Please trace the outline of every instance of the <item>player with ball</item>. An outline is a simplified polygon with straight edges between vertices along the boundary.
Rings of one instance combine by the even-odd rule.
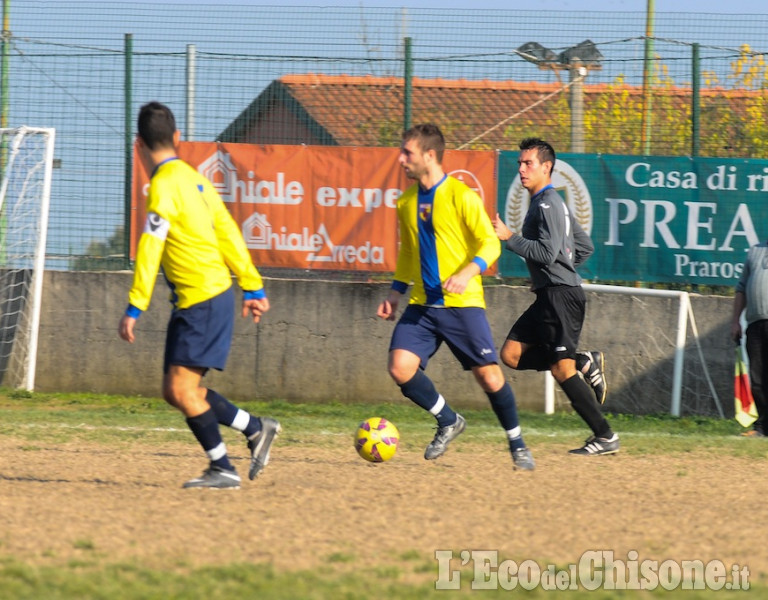
[[[394,329],[389,350],[388,371],[404,395],[437,419],[437,432],[425,452],[424,458],[433,461],[444,454],[448,444],[465,430],[466,420],[452,409],[424,371],[429,360],[444,341],[464,368],[471,371],[486,394],[507,436],[514,465],[517,469],[534,470],[534,461],[522,438],[514,395],[501,370],[486,313],[481,273],[498,259],[501,249],[489,216],[479,195],[462,182],[444,172],[442,162],[445,146],[443,134],[435,124],[421,124],[404,132],[400,149],[399,162],[408,178],[417,181],[398,198],[397,208],[400,236],[400,248],[391,289],[386,299],[378,307],[377,316],[394,321],[402,297],[413,281],[409,303]]]

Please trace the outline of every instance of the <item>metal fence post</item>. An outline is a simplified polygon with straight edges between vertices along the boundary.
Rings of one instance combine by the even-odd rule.
[[[700,151],[700,107],[700,45],[697,43],[692,43],[692,105],[691,109],[692,127],[691,134],[692,138],[691,155],[694,157],[698,156]]]
[[[186,118],[184,138],[187,141],[193,141],[195,134],[195,105],[196,83],[196,46],[188,43],[186,57]]]
[[[124,230],[124,260],[125,268],[130,268],[131,210],[132,158],[133,143],[132,134],[132,67],[133,39],[132,34],[125,34],[124,43],[125,64],[124,85],[124,115],[125,119],[124,128]]]
[[[404,59],[405,63],[404,68],[404,121],[403,119],[404,130],[408,130],[411,126],[412,96],[412,76],[413,70],[411,50],[411,37],[404,37]]]

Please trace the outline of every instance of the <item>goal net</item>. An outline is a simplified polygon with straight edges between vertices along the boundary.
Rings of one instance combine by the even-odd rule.
[[[19,127],[0,131],[0,386],[34,390],[36,358],[52,173],[55,130],[50,128]]]

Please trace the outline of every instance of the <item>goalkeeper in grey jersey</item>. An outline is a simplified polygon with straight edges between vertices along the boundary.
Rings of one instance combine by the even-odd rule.
[[[600,405],[605,399],[604,358],[602,352],[576,352],[585,315],[586,299],[576,268],[594,252],[593,242],[580,226],[552,185],[551,176],[555,163],[555,152],[550,144],[537,138],[527,138],[520,143],[519,172],[521,183],[529,192],[531,199],[520,233],[512,232],[497,214],[493,222],[498,237],[506,243],[506,248],[525,258],[536,299],[511,328],[500,353],[502,361],[509,367],[520,370],[550,370],[576,411],[593,431],[582,447],[569,451],[574,454],[587,456],[617,453],[619,449],[619,440],[600,410]]]

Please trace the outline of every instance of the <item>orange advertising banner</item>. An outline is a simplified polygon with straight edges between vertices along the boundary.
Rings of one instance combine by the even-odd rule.
[[[390,272],[395,270],[397,254],[397,232],[396,203],[403,190],[414,182],[406,178],[398,162],[398,148],[372,148],[233,144],[212,142],[181,142],[178,155],[212,182],[240,226],[256,267],[269,267]],[[444,160],[445,170],[479,192],[490,215],[496,211],[496,153],[492,151],[447,151]],[[150,180],[134,150],[131,244],[132,258],[145,220],[146,193]]]

